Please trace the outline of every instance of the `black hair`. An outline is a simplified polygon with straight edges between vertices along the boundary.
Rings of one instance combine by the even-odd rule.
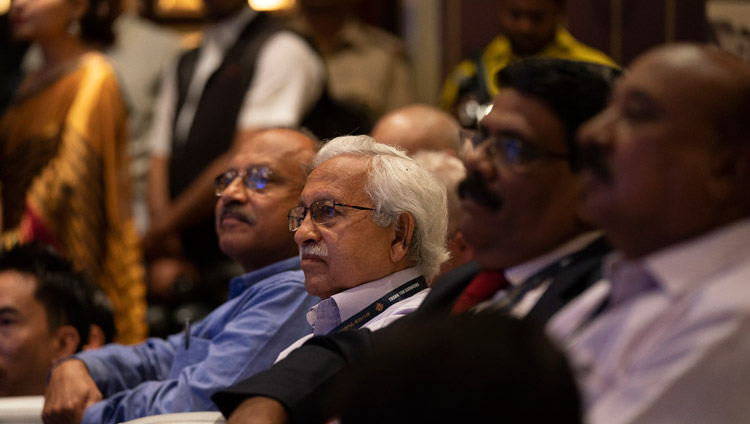
[[[94,300],[98,290],[83,273],[74,270],[70,262],[55,252],[49,246],[39,243],[31,243],[22,245],[17,245],[9,249],[0,252],[0,271],[14,271],[33,276],[37,282],[34,296],[45,308],[47,316],[47,323],[49,330],[53,331],[63,325],[71,325],[79,332],[80,342],[76,350],[80,350],[88,341],[90,326],[93,323],[103,326],[94,320],[95,315],[106,314],[105,310]],[[105,327],[107,318],[100,318],[105,322]],[[107,330],[102,327],[106,335]]]
[[[112,343],[117,333],[114,318],[114,314],[110,303],[107,297],[102,290],[97,287],[91,286],[93,290],[93,293],[91,297],[91,324],[95,324],[101,328],[105,338],[104,341],[105,344]]]
[[[403,320],[373,334],[373,350],[370,356],[349,368],[337,383],[334,412],[343,424],[463,422],[474,423],[504,421],[511,422],[548,422],[576,424],[581,422],[581,402],[572,371],[563,353],[548,339],[541,326],[529,321],[521,321],[493,313],[472,315],[468,314]]]
[[[577,145],[575,141],[575,135],[580,125],[604,109],[609,98],[614,82],[622,73],[619,68],[594,63],[552,58],[529,58],[516,61],[499,71],[496,75],[499,88],[511,88],[540,100],[548,106],[562,122],[565,129],[565,139],[568,149],[571,169],[577,171],[580,167]]]
[[[115,35],[113,31],[113,23],[120,12],[120,0],[89,0],[89,5],[86,11],[80,20],[80,31],[81,39],[88,44],[98,47],[106,47],[112,44],[115,39]]]

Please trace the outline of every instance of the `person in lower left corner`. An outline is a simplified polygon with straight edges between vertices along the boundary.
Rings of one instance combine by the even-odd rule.
[[[114,330],[113,317],[103,294],[81,273],[74,270],[72,264],[42,243],[31,243],[14,247],[0,252],[0,397],[13,396],[35,396],[44,394],[47,374],[54,363],[83,349],[97,348],[105,339],[111,339]],[[101,299],[95,300],[96,295],[101,295]]]

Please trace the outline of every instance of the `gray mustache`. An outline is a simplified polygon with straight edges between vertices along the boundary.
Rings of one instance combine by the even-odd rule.
[[[305,255],[312,255],[317,256],[323,258],[328,258],[328,251],[326,245],[322,243],[317,244],[305,244],[299,248],[299,253],[300,259]]]

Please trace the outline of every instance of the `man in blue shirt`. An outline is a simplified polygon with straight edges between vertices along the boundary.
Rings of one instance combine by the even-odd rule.
[[[153,338],[136,346],[108,345],[98,351],[83,353],[61,363],[51,372],[43,416],[46,422],[116,423],[149,415],[215,409],[210,397],[214,392],[238,382],[270,366],[280,351],[311,331],[304,314],[319,300],[307,294],[295,243],[288,229],[287,211],[296,204],[306,179],[305,169],[309,166],[315,153],[315,142],[299,132],[285,129],[276,129],[263,132],[243,142],[228,171],[218,176],[215,181],[216,194],[220,197],[216,207],[216,228],[222,250],[241,264],[247,272],[230,282],[230,299],[203,320],[164,340]]]

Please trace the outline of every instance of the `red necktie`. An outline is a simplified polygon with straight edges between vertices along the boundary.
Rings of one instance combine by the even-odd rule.
[[[502,271],[480,271],[475,277],[467,286],[458,298],[451,311],[451,314],[460,314],[480,303],[491,298],[498,291],[505,288],[509,284]]]

